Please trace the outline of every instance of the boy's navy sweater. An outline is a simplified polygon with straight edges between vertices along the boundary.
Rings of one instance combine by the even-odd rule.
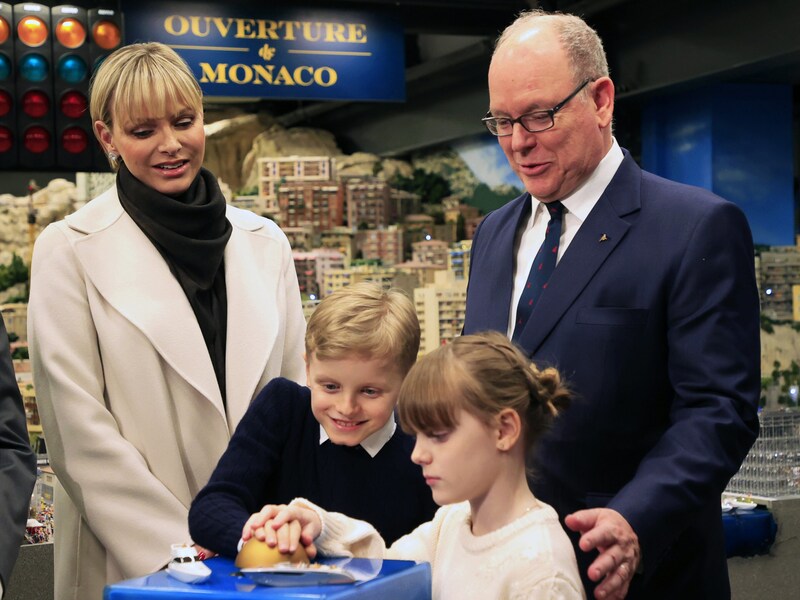
[[[415,441],[399,429],[373,459],[362,447],[335,445],[330,440],[320,445],[320,425],[312,414],[310,389],[283,378],[278,378],[271,381],[259,394],[243,417],[209,481],[193,501],[189,515],[190,534],[194,542],[210,550],[229,556],[235,556],[242,529],[248,518],[267,504],[286,504],[296,497],[304,497],[326,509],[367,521],[377,529],[388,544],[432,518],[436,508],[419,466],[412,463],[410,456]]]

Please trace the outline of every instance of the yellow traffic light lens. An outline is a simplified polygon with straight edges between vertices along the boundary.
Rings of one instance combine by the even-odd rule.
[[[72,17],[67,17],[60,20],[56,26],[56,38],[61,45],[71,49],[77,48],[84,44],[86,37],[86,30],[83,24],[78,20]]]
[[[95,43],[101,48],[105,50],[112,50],[121,44],[121,33],[119,27],[115,24],[109,21],[101,20],[94,25],[92,32],[92,36]]]
[[[9,39],[10,33],[10,28],[8,22],[4,18],[0,17],[0,44],[5,43]]]
[[[39,17],[30,15],[22,18],[17,27],[17,33],[20,40],[26,45],[32,47],[38,47],[45,43],[48,38],[48,28],[44,21]]]

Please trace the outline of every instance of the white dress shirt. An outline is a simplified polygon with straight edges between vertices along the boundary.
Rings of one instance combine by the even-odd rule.
[[[557,259],[559,261],[587,217],[614,176],[623,160],[624,156],[616,140],[612,138],[612,146],[587,180],[561,201],[565,209],[563,215],[562,228]],[[513,290],[508,323],[507,336],[511,338],[515,326],[517,305],[527,280],[532,263],[544,239],[549,218],[543,203],[531,195],[532,209],[526,226],[519,239],[517,251]]]
[[[383,447],[392,437],[396,429],[396,424],[393,414],[387,421],[382,428],[378,430],[363,440],[360,444],[373,459]],[[322,425],[320,425],[320,445],[329,440],[329,436]]]

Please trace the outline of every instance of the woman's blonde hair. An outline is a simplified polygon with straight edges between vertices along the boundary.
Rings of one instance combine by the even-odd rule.
[[[424,356],[412,367],[401,386],[398,402],[399,421],[403,429],[409,433],[420,432],[428,434],[451,430],[457,425],[457,413],[461,408],[487,424],[503,409],[513,409],[519,414],[523,423],[525,448],[531,448],[547,429],[558,412],[567,406],[570,394],[555,368],[540,370],[513,344],[503,335],[497,332],[485,332],[478,334],[462,336]]]
[[[417,357],[420,341],[420,327],[413,304],[405,293],[396,289],[385,290],[381,285],[373,282],[360,282],[338,290],[322,300],[308,321],[305,342],[307,356],[323,360],[335,360],[355,354],[368,359],[384,359],[399,366],[404,374],[410,369]]]
[[[162,117],[173,107],[184,105],[202,115],[202,92],[200,86],[186,62],[169,46],[156,42],[130,44],[119,49],[106,58],[93,76],[90,86],[90,115],[93,123],[100,120],[111,130],[114,120],[124,123],[153,116]]]

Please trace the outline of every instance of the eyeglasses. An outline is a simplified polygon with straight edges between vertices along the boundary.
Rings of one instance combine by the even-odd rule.
[[[492,116],[489,112],[481,119],[492,134],[499,137],[508,136],[512,135],[514,123],[519,123],[528,133],[535,133],[545,131],[555,126],[554,115],[558,112],[589,83],[593,80],[588,79],[584,81],[562,101],[552,108],[547,110],[536,111],[522,115],[515,119],[508,117],[498,117]]]

